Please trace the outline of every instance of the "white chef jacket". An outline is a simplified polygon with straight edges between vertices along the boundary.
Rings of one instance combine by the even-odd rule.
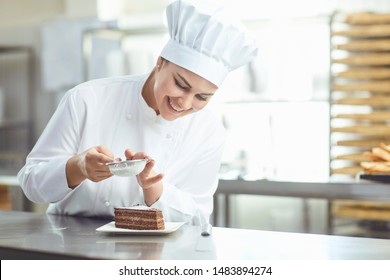
[[[147,75],[142,76],[126,76],[94,80],[79,85],[67,92],[27,159],[25,165],[17,175],[25,195],[32,201],[38,203],[49,203],[48,212],[53,214],[113,217],[115,207],[145,204],[142,190],[135,177],[122,177],[114,176],[96,183],[87,179],[73,190],[68,187],[66,176],[66,163],[71,156],[81,153],[94,146],[104,145],[117,157],[124,158],[124,150],[129,148],[136,152],[143,151],[155,160],[155,171],[164,174],[162,196],[151,206],[162,210],[166,221],[182,221],[199,225],[199,219],[208,220],[213,208],[213,195],[217,187],[219,170],[225,136],[225,131],[217,115],[207,106],[200,111],[173,121],[166,121],[148,106],[141,94]]]

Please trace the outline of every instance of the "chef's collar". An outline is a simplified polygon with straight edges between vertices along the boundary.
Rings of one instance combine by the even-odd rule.
[[[142,95],[142,89],[139,95],[140,102],[140,107],[142,115],[148,120],[156,123],[158,116],[153,108],[150,107],[146,102],[143,96]]]

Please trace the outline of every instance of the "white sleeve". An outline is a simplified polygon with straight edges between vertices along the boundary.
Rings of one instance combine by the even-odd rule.
[[[38,203],[49,203],[58,201],[64,198],[71,190],[68,186],[66,176],[66,164],[68,159],[76,153],[79,140],[79,123],[75,109],[75,102],[72,97],[72,91],[65,95],[33,149],[27,157],[25,166],[18,172],[18,179],[25,194],[31,201]]]
[[[164,218],[169,221],[184,221],[193,224],[198,224],[208,222],[213,209],[213,197],[218,185],[218,178],[221,160],[223,151],[225,135],[225,131],[223,129],[215,131],[214,135],[207,138],[209,143],[213,143],[200,155],[196,164],[185,167],[191,171],[175,186],[163,180],[163,192],[160,198],[152,206],[163,210]]]

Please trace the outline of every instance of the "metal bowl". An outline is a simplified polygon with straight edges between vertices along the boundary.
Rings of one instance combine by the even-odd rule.
[[[143,171],[148,160],[146,159],[138,159],[136,160],[128,160],[124,161],[112,162],[106,164],[113,175],[124,177],[130,176],[134,176],[138,174]]]

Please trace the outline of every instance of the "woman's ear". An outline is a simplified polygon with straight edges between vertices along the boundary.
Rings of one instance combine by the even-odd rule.
[[[164,59],[160,56],[159,56],[156,63],[156,69],[159,71],[161,69]]]

